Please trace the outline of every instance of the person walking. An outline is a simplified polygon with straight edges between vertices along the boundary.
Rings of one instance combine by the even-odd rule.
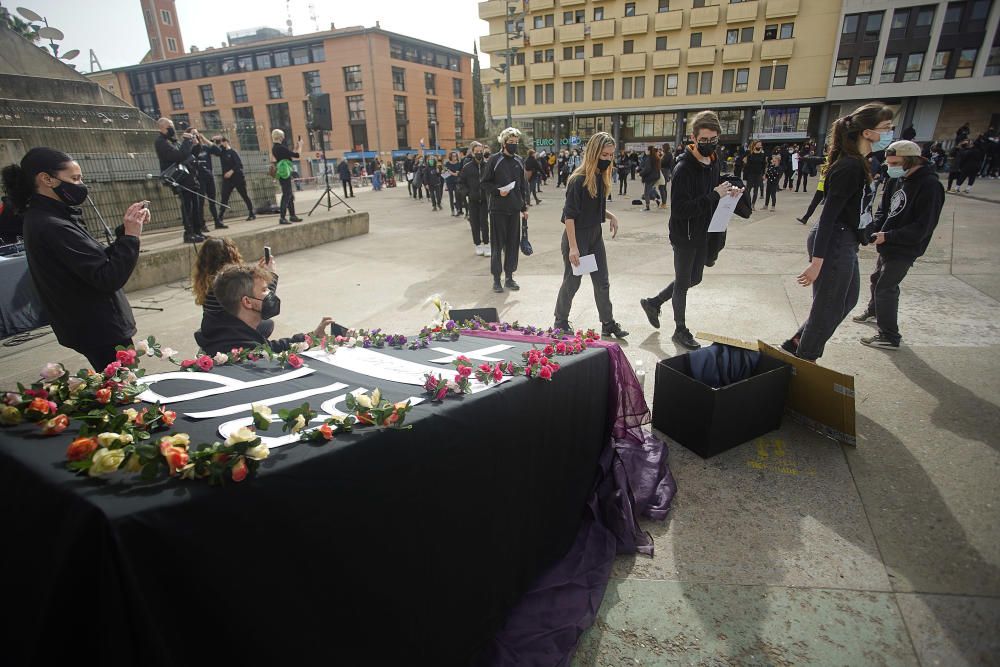
[[[819,204],[825,201],[825,175],[827,170],[827,166],[824,162],[819,169],[819,176],[813,197],[804,215],[796,219],[803,225],[807,224],[809,219]]]
[[[771,212],[776,211],[776,196],[778,189],[780,180],[783,174],[779,155],[772,156],[771,163],[767,168],[765,173],[766,187],[764,209],[766,210],[769,203]]]
[[[915,143],[906,140],[894,142],[886,150],[887,173],[889,180],[884,188],[879,210],[865,234],[875,243],[878,258],[874,272],[870,276],[870,299],[864,312],[852,320],[859,323],[875,322],[878,327],[878,334],[860,339],[862,345],[887,350],[898,350],[902,339],[898,325],[899,286],[914,262],[925,253],[939,220],[944,201],[944,190],[933,167],[921,153],[920,147]]]
[[[484,169],[484,145],[474,140],[470,146],[471,154],[471,159],[466,162],[459,175],[459,191],[464,190],[468,205],[468,217],[477,256],[491,256],[489,223],[488,218],[488,203],[484,198],[482,180]]]
[[[298,159],[302,148],[301,137],[294,152],[290,150],[284,145],[285,134],[281,129],[276,129],[271,132],[272,143],[272,154],[276,163],[276,175],[278,179],[282,194],[280,202],[280,209],[279,224],[286,225],[303,220],[295,215],[293,187],[292,185],[293,171],[292,159]],[[286,212],[291,215],[286,218]]]
[[[464,215],[461,198],[457,189],[459,173],[461,169],[461,161],[456,151],[452,151],[444,165],[445,185],[449,195],[449,203],[452,217],[459,217]]]
[[[960,151],[958,156],[959,170],[959,175],[957,183],[957,192],[961,192],[963,184],[967,182],[964,192],[969,193],[972,189],[984,159],[984,152],[980,146],[979,142],[973,143],[966,139],[964,143],[964,148]]]
[[[660,160],[658,156],[658,150],[656,146],[649,146],[640,170],[639,175],[644,188],[643,199],[645,206],[644,211],[650,211],[650,201],[654,199],[658,199],[658,193],[656,189],[656,184],[661,176],[660,167]]]
[[[629,335],[614,319],[611,300],[608,264],[602,229],[604,221],[609,221],[612,239],[616,237],[619,226],[618,218],[607,210],[606,195],[612,189],[610,176],[616,141],[609,133],[598,132],[587,142],[581,166],[569,177],[562,219],[564,226],[561,248],[564,264],[564,278],[557,296],[554,314],[554,327],[566,331],[573,331],[568,320],[574,296],[580,287],[581,275],[574,275],[574,268],[579,266],[581,256],[593,255],[598,269],[590,273],[597,307],[602,326],[602,335],[623,339]]]
[[[809,162],[810,151],[807,145],[802,145],[797,152],[797,175],[795,192],[798,193],[801,186],[802,192],[808,192],[808,179],[812,168]]]
[[[619,185],[618,196],[623,196],[627,195],[627,189],[628,177],[631,170],[631,165],[625,152],[621,151],[618,156],[616,166]]]
[[[660,195],[661,204],[659,208],[666,208],[668,204],[668,186],[672,176],[672,171],[675,164],[675,157],[674,159],[669,143],[665,143],[658,152],[658,156],[660,160],[660,168],[661,176],[657,185]]]
[[[652,326],[658,330],[661,305],[668,300],[672,301],[675,329],[672,339],[679,346],[692,350],[700,347],[686,325],[687,291],[701,282],[708,255],[709,235],[708,226],[722,196],[740,196],[744,190],[732,186],[727,182],[720,182],[721,168],[715,154],[721,132],[721,125],[715,112],[707,110],[694,115],[691,136],[692,142],[677,162],[673,174],[669,224],[669,239],[672,247],[675,280],[653,297],[641,299],[640,304]]]
[[[254,220],[256,216],[253,204],[247,192],[246,180],[240,155],[231,145],[226,135],[219,136],[221,150],[220,161],[222,176],[221,202],[223,206],[223,217],[226,211],[229,211],[228,204],[231,194],[234,189],[238,192],[247,208],[248,212],[247,221]]]
[[[337,173],[340,180],[341,181],[345,199],[354,196],[351,168],[346,158],[341,160],[337,167]]]
[[[434,156],[428,158],[427,163],[423,170],[423,177],[422,181],[425,187],[428,191],[428,196],[432,205],[432,211],[438,211],[442,210],[442,203],[444,180],[442,167]]]
[[[759,194],[763,194],[763,177],[768,162],[764,152],[762,143],[759,141],[752,142],[749,154],[744,157],[744,181],[751,192],[752,204],[755,208]]]
[[[482,179],[483,195],[489,197],[490,235],[492,245],[491,270],[493,277],[493,292],[502,293],[505,287],[513,292],[520,289],[513,276],[518,266],[520,231],[519,220],[528,221],[527,200],[529,195],[523,163],[517,153],[521,132],[515,128],[509,127],[501,132],[498,138],[500,147],[499,152],[491,156],[485,167]],[[505,274],[506,280],[503,286],[500,281],[501,271]]]
[[[524,166],[529,185],[529,196],[528,203],[531,207],[531,198],[535,198],[535,204],[541,204],[540,200],[538,196],[538,189],[540,181],[540,171],[541,167],[537,158],[535,150],[529,149],[527,158],[524,162]]]
[[[780,189],[790,189],[796,169],[794,162],[794,156],[796,149],[791,146],[787,146],[781,153],[781,164],[784,175],[784,181]]]
[[[864,238],[865,229],[872,218],[871,206],[876,194],[867,157],[873,152],[886,150],[893,140],[893,110],[880,102],[872,102],[835,121],[830,131],[830,149],[827,159],[829,166],[825,178],[826,202],[818,224],[810,231],[807,241],[807,252],[811,262],[796,280],[801,286],[813,288],[813,299],[809,316],[796,333],[781,345],[784,350],[803,359],[815,361],[822,356],[827,342],[858,301],[860,285],[858,258],[858,245]]]
[[[734,154],[734,175],[737,179],[741,179],[747,153],[746,147],[742,144],[740,144]]]

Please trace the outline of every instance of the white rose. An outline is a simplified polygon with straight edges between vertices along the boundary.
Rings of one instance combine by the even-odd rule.
[[[371,402],[373,407],[377,407],[380,403],[381,399],[381,394],[380,389],[376,388],[372,393],[371,398]]]
[[[251,405],[251,407],[253,413],[258,415],[269,421],[272,415],[272,410],[267,406],[263,404],[259,403],[255,403]]]
[[[98,442],[102,448],[108,448],[115,444],[119,441],[119,433],[105,432],[99,434],[97,437]]]
[[[226,445],[233,445],[244,442],[250,442],[258,438],[256,432],[246,427],[243,427],[229,435],[226,441]]]
[[[361,407],[365,409],[372,409],[372,400],[368,395],[364,394],[360,394],[355,397],[356,399],[356,403]]]
[[[299,342],[297,343],[293,343],[291,346],[294,352],[299,353],[307,351],[309,348],[309,344],[305,342]]]
[[[219,351],[213,358],[214,363],[217,365],[225,365],[229,359],[227,355]]]
[[[291,428],[291,433],[297,433],[301,431],[306,425],[306,421],[303,415],[299,414]]]
[[[133,443],[134,439],[132,435],[127,433],[123,433],[118,436],[118,440],[124,445]]]
[[[65,372],[64,367],[58,363],[48,362],[40,373],[40,378],[43,380],[52,381],[61,377]]]
[[[169,347],[161,347],[161,356],[164,358],[170,358],[175,356],[179,353],[177,351]]]
[[[134,346],[137,355],[150,355],[150,348],[147,341],[143,340],[139,340]]]
[[[88,472],[90,476],[94,477],[111,473],[117,470],[125,459],[125,451],[122,449],[114,449],[100,448],[94,453],[91,465]]]
[[[347,343],[347,347],[355,347],[357,341],[356,337],[351,336],[348,340]]]
[[[269,449],[267,445],[262,442],[246,450],[245,455],[247,458],[259,461],[265,459],[269,456]]]
[[[77,393],[86,386],[86,381],[81,378],[73,376],[68,379],[68,387],[71,395]]]
[[[8,405],[15,405],[22,402],[22,397],[19,393],[13,392],[7,392],[4,396],[3,402]]]

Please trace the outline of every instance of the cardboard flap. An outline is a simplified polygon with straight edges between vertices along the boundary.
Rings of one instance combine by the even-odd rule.
[[[793,366],[786,407],[809,426],[833,438],[856,447],[855,401],[854,378],[789,354],[762,341],[757,342],[762,353]]]
[[[694,337],[704,340],[715,342],[733,347],[741,348],[753,351],[758,351],[759,347],[758,343],[746,341],[731,337],[711,333],[697,332]]]

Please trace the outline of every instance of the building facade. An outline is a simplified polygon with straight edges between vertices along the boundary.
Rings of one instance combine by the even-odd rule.
[[[144,21],[150,46],[150,50],[143,62],[160,61],[174,58],[184,55],[185,51],[174,0],[140,0],[142,7]]]
[[[479,4],[479,16],[489,23],[489,34],[480,38],[481,49],[491,54],[491,68],[483,71],[483,87],[492,87],[492,116],[506,115],[506,60],[510,58],[511,114],[514,124],[527,132],[536,149],[572,146],[598,130],[610,131],[624,148],[639,149],[650,143],[682,141],[690,115],[707,108],[720,112],[724,144],[742,143],[755,136],[770,142],[822,138],[826,97],[841,3],[823,0],[756,0],[725,2],[704,0],[490,0]]]
[[[153,118],[165,116],[211,133],[226,133],[241,151],[270,151],[270,130],[282,128],[291,147],[301,136],[305,152],[296,168],[302,177],[321,174],[320,132],[309,132],[310,94],[329,93],[333,130],[322,134],[328,159],[388,157],[425,148],[451,148],[466,144],[474,133],[471,55],[376,28],[353,27],[192,52],[165,62],[150,62],[95,74],[90,77],[129,101]]]
[[[882,100],[896,109],[897,132],[912,125],[918,141],[951,141],[959,127],[968,122],[974,137],[992,127],[1000,130],[1000,4],[999,0],[972,0],[925,2],[910,0],[845,0],[842,5],[836,48],[829,80],[829,115],[834,118],[847,113],[856,106],[872,99]]]

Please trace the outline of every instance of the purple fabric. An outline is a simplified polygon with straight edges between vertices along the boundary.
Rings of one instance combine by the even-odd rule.
[[[607,349],[610,361],[608,410],[612,436],[600,459],[600,473],[575,542],[566,555],[539,577],[511,611],[505,623],[476,664],[494,666],[547,665],[569,665],[580,636],[593,623],[603,598],[615,554],[643,553],[652,556],[653,538],[638,525],[640,514],[659,521],[665,518],[677,487],[667,464],[667,446],[642,428],[651,418],[640,383],[620,346],[612,342],[600,341],[592,344]],[[549,338],[524,335],[518,332],[466,331],[462,335],[545,344],[552,342]]]

